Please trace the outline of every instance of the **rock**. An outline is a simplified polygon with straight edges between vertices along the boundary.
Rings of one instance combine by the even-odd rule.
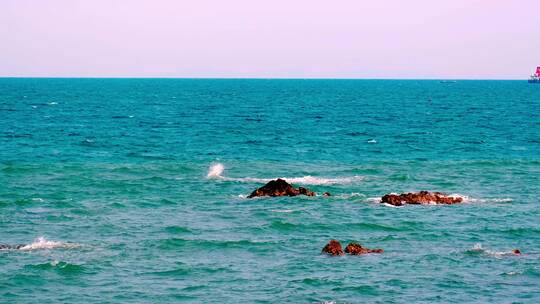
[[[0,250],[4,250],[17,249],[17,250],[22,248],[23,247],[27,245],[25,244],[10,245],[8,244],[0,244]]]
[[[265,185],[257,189],[251,193],[248,197],[249,198],[265,196],[269,196],[273,197],[280,196],[295,196],[299,195],[314,196],[317,194],[316,193],[305,188],[301,187],[297,189],[293,187],[293,186],[282,179],[275,180],[271,180]]]
[[[372,253],[383,253],[383,249],[371,249],[362,247],[361,245],[355,242],[350,242],[345,249],[345,252],[352,255],[358,255]]]
[[[518,249],[514,249],[513,248],[512,253],[516,255],[520,255],[521,253],[522,252]]]
[[[337,256],[344,255],[344,253],[342,249],[342,247],[339,241],[335,240],[330,240],[330,242],[322,249],[322,253],[325,253],[333,256]]]
[[[301,187],[298,188],[298,193],[301,195],[311,196],[315,196],[317,194],[314,192],[309,190],[309,189]]]
[[[326,197],[332,196],[331,193],[327,192],[325,192],[324,191],[323,196]]]
[[[391,194],[386,194],[388,195],[384,195],[381,200],[382,203],[387,203],[396,206],[402,206],[403,204],[399,195]]]
[[[396,206],[401,206],[404,204],[451,204],[460,203],[464,200],[460,197],[452,197],[442,193],[436,192],[421,191],[414,193],[404,193],[399,195],[395,194],[388,194],[384,195],[381,199],[381,203],[385,203],[390,204]]]

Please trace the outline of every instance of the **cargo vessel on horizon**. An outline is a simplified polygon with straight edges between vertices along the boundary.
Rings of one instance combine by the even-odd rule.
[[[530,83],[540,83],[540,66],[537,66],[535,74],[531,75],[528,81]]]

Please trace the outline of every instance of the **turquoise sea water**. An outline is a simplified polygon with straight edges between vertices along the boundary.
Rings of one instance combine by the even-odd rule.
[[[520,81],[459,81],[445,84],[438,81],[342,80],[215,80],[161,79],[0,79],[0,243],[29,245],[22,250],[0,250],[0,303],[307,303],[327,302],[346,303],[434,303],[540,303],[540,86]],[[459,205],[389,207],[378,203],[378,197],[390,192],[416,191],[427,189],[462,195],[467,202]],[[280,177],[319,192],[331,191],[332,198],[312,197],[246,199],[246,195],[269,179]],[[331,238],[386,250],[382,255],[327,257],[319,252]],[[516,257],[507,252],[518,247],[524,254]]]

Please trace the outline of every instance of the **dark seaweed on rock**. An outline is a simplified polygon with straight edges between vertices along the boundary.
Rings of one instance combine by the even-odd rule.
[[[279,178],[276,180],[271,180],[265,185],[253,191],[248,197],[249,198],[265,196],[277,197],[278,196],[299,196],[297,195],[315,196],[316,193],[306,188],[301,187],[295,188],[284,180]]]

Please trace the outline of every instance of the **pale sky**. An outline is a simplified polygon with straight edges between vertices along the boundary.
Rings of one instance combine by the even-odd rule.
[[[0,76],[79,77],[217,77],[296,78],[434,78],[483,79],[526,79],[540,63],[540,0],[326,0],[40,0],[0,0]]]

